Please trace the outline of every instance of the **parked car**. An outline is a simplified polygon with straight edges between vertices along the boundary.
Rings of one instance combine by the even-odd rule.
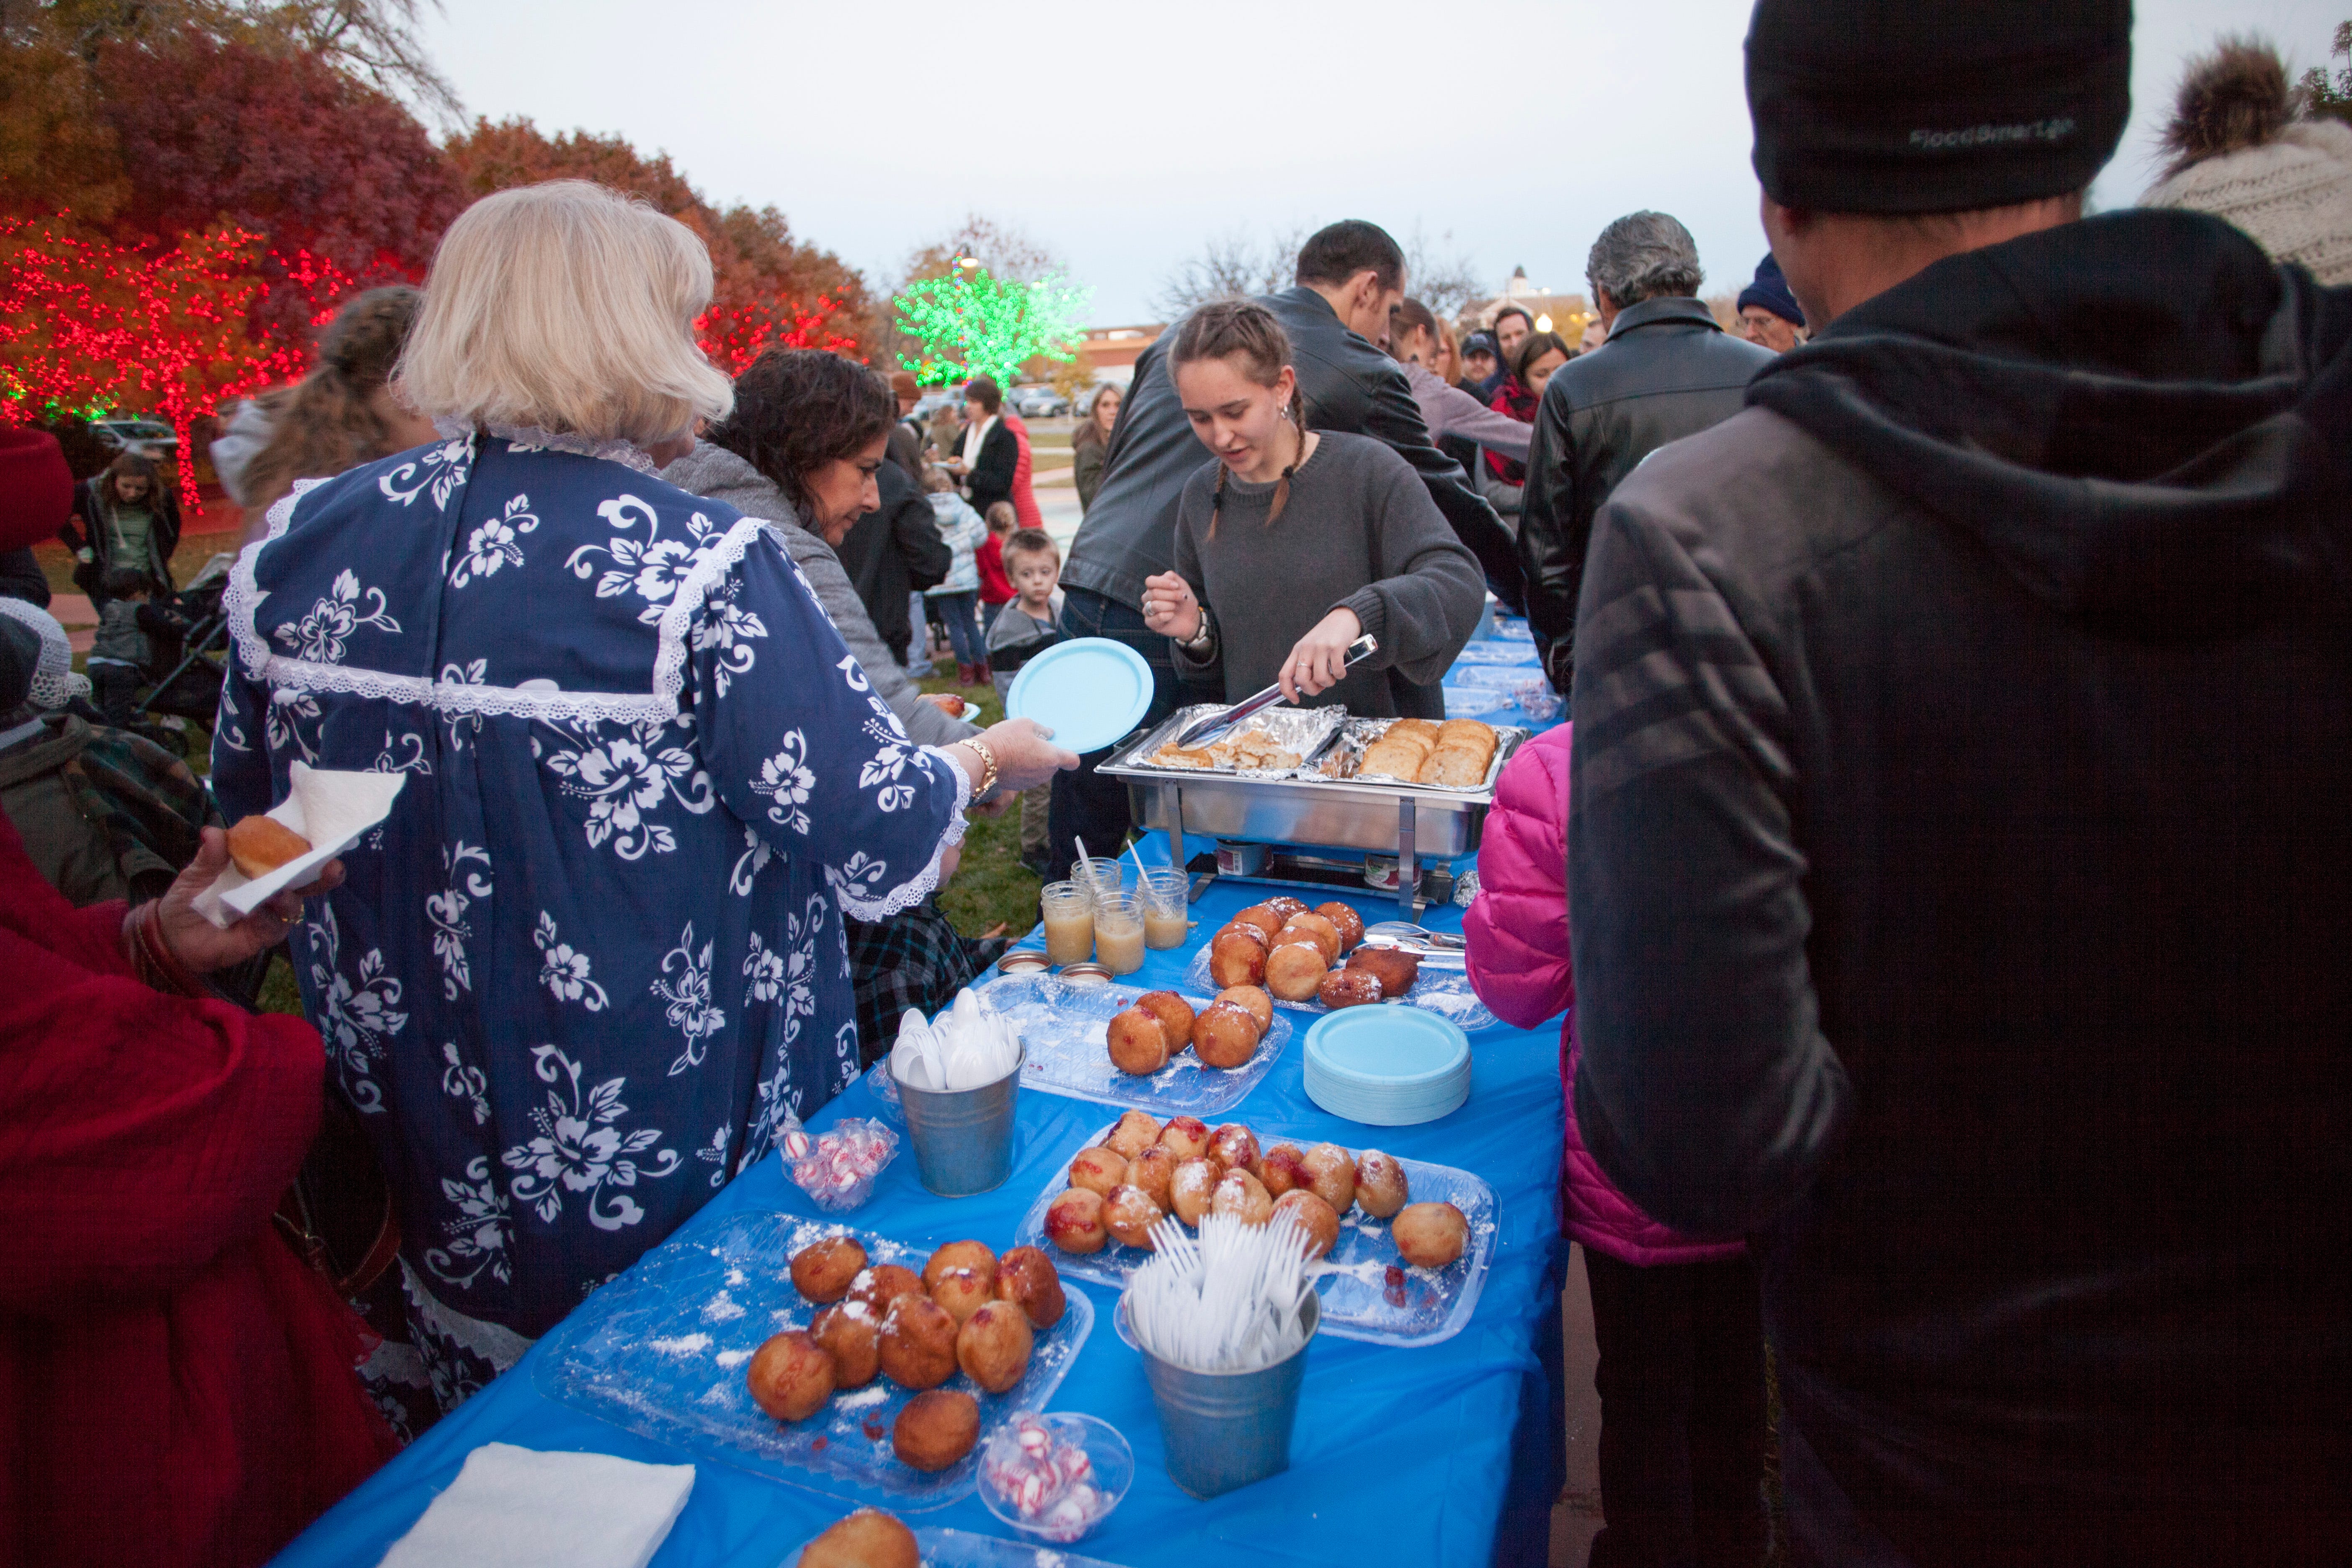
[[[1059,416],[1070,412],[1070,401],[1049,386],[1034,386],[1016,390],[1012,400],[1016,410],[1024,418]]]
[[[90,431],[110,448],[152,458],[169,458],[176,454],[177,437],[169,423],[140,416],[131,415],[93,421],[89,425]]]
[[[919,399],[909,417],[925,422],[941,406],[959,404],[962,401],[960,389],[941,388],[924,393]]]

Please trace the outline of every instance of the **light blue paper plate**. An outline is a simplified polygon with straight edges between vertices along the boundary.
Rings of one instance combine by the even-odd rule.
[[[1129,647],[1113,639],[1095,637],[1060,643],[1024,666],[1007,694],[1005,710],[1009,718],[1027,717],[1052,731],[1055,745],[1084,754],[1108,747],[1134,729],[1149,709],[1154,692],[1151,670],[1142,657]]]
[[[1317,1022],[1307,1034],[1303,1086],[1310,1099],[1326,1110],[1353,1121],[1378,1125],[1407,1125],[1437,1119],[1458,1108],[1467,1097],[1471,1074],[1470,1050],[1464,1032],[1450,1021],[1415,1008],[1376,1005],[1336,1010]]]

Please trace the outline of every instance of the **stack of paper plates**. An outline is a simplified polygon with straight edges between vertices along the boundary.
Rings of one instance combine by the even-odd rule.
[[[1307,1031],[1304,1053],[1303,1083],[1308,1097],[1323,1109],[1350,1121],[1374,1125],[1408,1125],[1436,1120],[1461,1106],[1468,1098],[1472,1069],[1469,1045],[1462,1029],[1450,1021],[1421,1009],[1397,1004],[1349,1007],[1328,1013]]]

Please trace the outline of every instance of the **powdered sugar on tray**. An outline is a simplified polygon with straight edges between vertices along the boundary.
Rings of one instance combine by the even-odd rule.
[[[709,1334],[694,1333],[679,1337],[653,1339],[646,1342],[649,1348],[660,1353],[682,1357],[698,1355],[710,1347],[713,1342]]]

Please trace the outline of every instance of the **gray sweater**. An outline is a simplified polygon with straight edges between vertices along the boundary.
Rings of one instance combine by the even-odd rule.
[[[820,537],[788,519],[795,514],[775,486],[741,457],[723,447],[701,441],[687,455],[662,470],[660,477],[668,482],[767,521],[809,580],[817,598],[871,682],[918,744],[946,745],[979,733],[974,726],[950,718],[925,700],[887,649],[835,552]]]
[[[1173,646],[1179,672],[1223,677],[1227,701],[1238,700],[1272,683],[1295,643],[1332,610],[1345,605],[1380,642],[1380,652],[1306,705],[1342,704],[1359,715],[1443,717],[1440,679],[1468,639],[1484,607],[1486,586],[1476,558],[1461,542],[1414,469],[1384,443],[1371,438],[1326,430],[1307,461],[1294,476],[1283,515],[1269,527],[1266,521],[1276,486],[1228,479],[1215,539],[1207,538],[1219,464],[1207,461],[1183,488],[1175,533],[1175,567],[1211,611],[1217,640],[1200,660]]]

